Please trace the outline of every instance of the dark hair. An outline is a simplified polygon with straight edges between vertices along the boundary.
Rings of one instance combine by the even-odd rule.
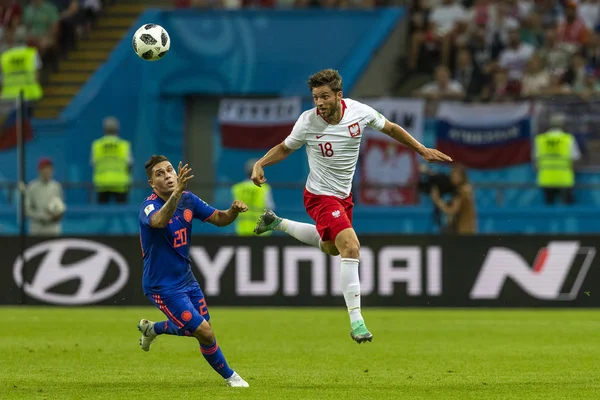
[[[327,86],[335,93],[342,91],[342,78],[338,71],[333,69],[325,69],[314,74],[309,77],[308,81],[308,85],[311,90],[315,88],[323,86]]]
[[[152,177],[152,171],[153,167],[157,164],[169,160],[163,155],[154,155],[145,163],[145,167],[146,173],[149,179],[153,178]]]

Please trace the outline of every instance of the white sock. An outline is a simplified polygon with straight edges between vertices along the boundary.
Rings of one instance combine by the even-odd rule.
[[[348,310],[351,322],[352,323],[358,321],[363,320],[361,313],[360,306],[361,302],[360,297],[359,264],[359,260],[348,258],[341,258],[341,287]]]
[[[315,225],[308,224],[306,223],[302,223],[286,219],[282,219],[281,223],[274,229],[284,232],[300,241],[304,243],[320,249],[321,245],[320,246],[321,241],[320,237]]]

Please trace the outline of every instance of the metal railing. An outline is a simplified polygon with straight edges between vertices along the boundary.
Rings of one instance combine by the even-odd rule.
[[[92,182],[67,182],[59,182],[66,196],[68,192],[77,191],[84,192],[88,203],[92,204],[96,203],[96,191]],[[19,182],[6,182],[0,182],[0,193],[3,192],[4,196],[0,195],[0,204],[4,198],[6,203],[11,204],[16,204],[17,200],[17,194],[19,191]],[[192,191],[198,191],[204,189],[229,189],[238,182],[234,181],[229,182],[225,181],[216,182],[202,181],[197,181],[189,183],[188,188]],[[286,183],[269,183],[273,189],[298,189],[300,190],[304,188],[304,182],[288,182]],[[130,190],[146,190],[150,193],[150,188],[147,181],[135,181],[130,186]]]
[[[500,206],[504,204],[507,190],[519,190],[523,191],[532,190],[539,190],[536,184],[532,182],[517,183],[483,182],[476,182],[472,184],[475,190],[488,190],[495,191],[496,204]],[[96,204],[96,192],[93,183],[89,182],[60,182],[66,195],[72,191],[84,191],[88,204]],[[17,196],[19,188],[18,182],[0,182],[0,203],[16,204],[18,200]],[[202,190],[230,189],[236,182],[231,181],[209,182],[195,182],[189,185],[189,189],[195,192]],[[273,189],[296,190],[300,191],[304,189],[305,182],[286,182],[284,183],[269,183]],[[574,185],[576,190],[600,191],[600,183],[583,183]],[[131,185],[130,190],[141,189],[150,190],[147,182],[143,181],[138,181]],[[369,185],[369,189],[401,189],[396,185]],[[359,187],[355,187],[355,197]]]
[[[473,183],[474,190],[480,190],[484,189],[491,190],[496,190],[496,204],[500,206],[504,205],[507,190],[519,190],[523,191],[530,190],[541,190],[536,183],[531,182],[515,183],[505,183],[483,182]],[[600,191],[600,183],[581,183],[574,186],[574,190]]]

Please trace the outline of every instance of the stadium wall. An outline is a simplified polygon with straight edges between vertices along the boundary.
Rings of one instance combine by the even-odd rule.
[[[362,98],[387,96],[391,94],[398,80],[405,69],[404,65],[400,65],[400,60],[403,60],[408,51],[408,34],[409,18],[403,18],[397,24],[395,28],[383,45],[376,49],[371,61],[368,64],[364,72],[357,81],[351,91],[345,91],[346,94],[353,98]]]
[[[600,269],[596,261],[599,238],[595,236],[531,236],[524,240],[522,236],[441,237],[437,236],[363,236],[361,240],[361,281],[364,307],[600,307],[600,297],[594,292],[595,284],[600,278]],[[53,239],[29,239],[23,261],[19,256],[19,239],[15,237],[0,238],[0,246],[4,250],[0,265],[0,304],[96,305],[117,306],[149,304],[141,289],[142,260],[137,236],[121,237],[69,237]],[[213,238],[196,239],[190,251],[192,269],[203,289],[210,305],[243,306],[344,306],[339,284],[339,257],[330,257],[316,249],[304,246],[287,238]]]

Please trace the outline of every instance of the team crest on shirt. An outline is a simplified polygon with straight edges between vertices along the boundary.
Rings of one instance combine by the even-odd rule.
[[[336,210],[332,212],[332,216],[335,218],[339,218],[341,214],[340,210]]]
[[[191,210],[189,209],[185,209],[183,215],[185,220],[189,223],[191,222],[193,218],[193,214]]]
[[[361,134],[360,124],[357,122],[348,126],[348,129],[351,137],[355,137]]]
[[[190,311],[186,310],[181,314],[181,318],[185,321],[187,322],[191,320],[192,318],[192,313]]]

